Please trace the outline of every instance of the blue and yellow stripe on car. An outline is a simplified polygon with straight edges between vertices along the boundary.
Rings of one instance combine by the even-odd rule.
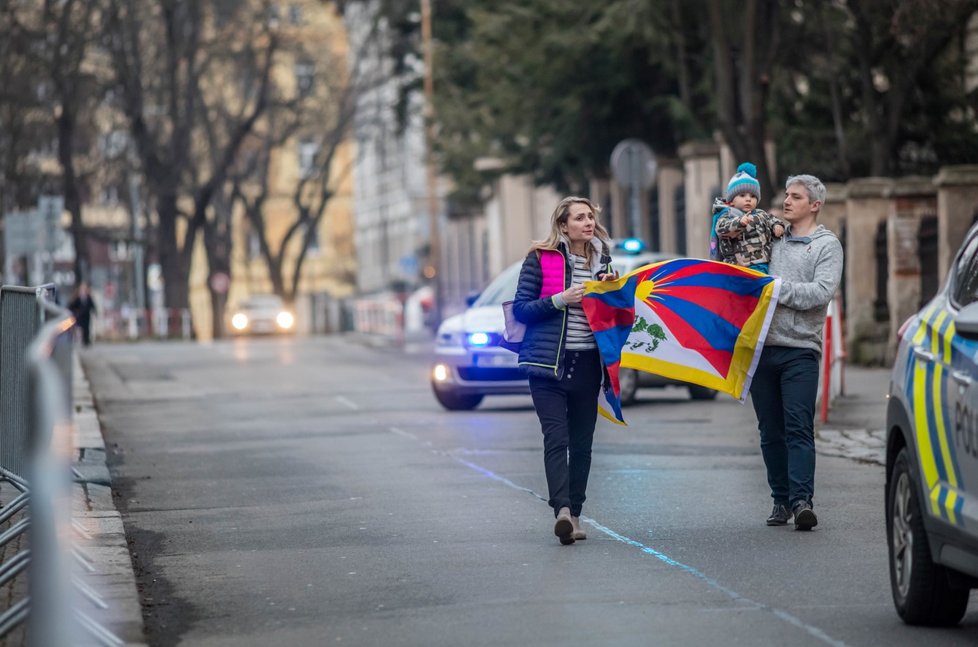
[[[919,326],[911,340],[913,346],[928,350],[935,357],[933,362],[921,360],[911,353],[908,364],[908,376],[907,393],[912,403],[917,444],[930,512],[956,525],[960,525],[963,500],[958,494],[959,472],[954,448],[947,430],[950,412],[945,394],[947,367],[951,366],[952,352],[953,320],[944,309],[932,306],[921,314]]]

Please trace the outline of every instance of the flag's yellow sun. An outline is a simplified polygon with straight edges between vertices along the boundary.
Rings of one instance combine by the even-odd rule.
[[[655,284],[651,279],[637,284],[635,296],[636,300],[642,302],[647,301],[649,297],[654,290]]]

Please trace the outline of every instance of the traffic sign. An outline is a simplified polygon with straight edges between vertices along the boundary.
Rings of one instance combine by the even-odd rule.
[[[654,182],[657,168],[657,164],[655,156],[651,149],[641,140],[630,138],[619,142],[615,147],[611,156],[611,168],[614,179],[623,187],[628,189],[637,188],[640,192],[649,189]]]
[[[230,285],[230,278],[228,274],[221,271],[219,271],[212,274],[210,278],[210,286],[213,291],[218,294],[226,294]]]

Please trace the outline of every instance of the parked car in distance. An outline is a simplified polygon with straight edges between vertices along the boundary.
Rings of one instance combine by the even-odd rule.
[[[500,346],[504,327],[502,303],[514,298],[522,261],[512,265],[498,275],[472,303],[466,311],[445,320],[438,329],[435,342],[435,358],[431,374],[431,384],[436,400],[447,410],[471,410],[478,406],[486,395],[529,394],[528,381],[516,364],[518,355]],[[641,387],[659,388],[676,385],[687,387],[693,399],[708,399],[717,396],[715,391],[631,369],[622,369],[619,374],[622,387],[622,402],[626,405],[635,402],[635,392]],[[670,259],[673,255],[642,251],[640,246],[631,254],[621,245],[613,253],[613,266],[622,275],[648,264]]]
[[[886,416],[886,485],[885,510],[891,590],[896,610],[905,623],[916,625],[955,625],[966,613],[971,589],[978,587],[978,225],[971,228],[956,256],[943,288],[932,300],[900,327],[896,357],[891,375]]]
[[[235,308],[230,318],[232,332],[237,335],[294,333],[295,328],[295,318],[293,314],[285,305],[282,299],[274,294],[255,294],[248,297]]]

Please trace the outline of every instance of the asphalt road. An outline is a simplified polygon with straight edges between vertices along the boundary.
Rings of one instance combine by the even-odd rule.
[[[103,425],[117,500],[132,549],[149,642],[154,645],[939,645],[978,645],[978,593],[961,627],[941,630],[909,628],[898,620],[890,600],[882,507],[883,468],[842,458],[818,457],[816,500],[820,524],[811,534],[764,526],[770,503],[751,409],[724,397],[713,403],[691,402],[683,390],[643,391],[641,404],[626,410],[631,426],[625,430],[599,421],[585,511],[589,539],[564,548],[552,534],[552,515],[546,504],[540,431],[527,397],[490,398],[473,413],[449,413],[440,409],[429,392],[426,357],[367,347],[345,338],[235,340],[202,346],[176,343],[98,346],[83,355]]]

